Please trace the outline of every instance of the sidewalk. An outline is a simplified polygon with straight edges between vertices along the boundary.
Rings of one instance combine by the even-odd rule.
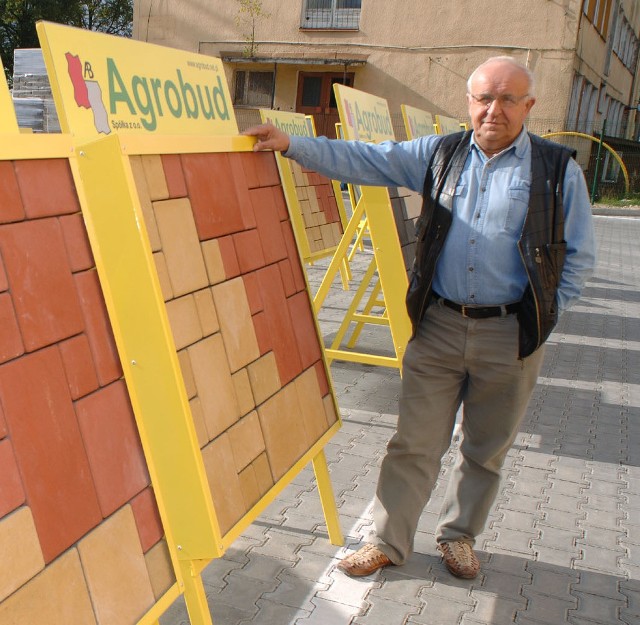
[[[544,368],[517,440],[506,461],[502,486],[485,531],[476,541],[483,570],[476,580],[458,580],[446,572],[435,549],[434,530],[455,449],[447,454],[439,482],[420,522],[413,558],[403,567],[389,567],[369,578],[351,579],[334,568],[339,559],[362,544],[371,528],[371,505],[381,458],[396,421],[400,377],[396,370],[338,361],[330,367],[344,425],[326,449],[345,545],[341,549],[329,543],[311,468],[307,467],[225,555],[205,569],[203,576],[214,625],[456,625],[563,625],[640,625],[640,217],[595,216],[600,263],[580,302],[564,315],[548,343]],[[330,340],[350,299],[337,285],[319,316],[324,335]],[[392,347],[383,327],[364,331],[358,345],[382,353]],[[190,622],[180,598],[161,619],[161,625],[186,625]],[[324,265],[317,264],[308,270],[312,289],[318,286]]]

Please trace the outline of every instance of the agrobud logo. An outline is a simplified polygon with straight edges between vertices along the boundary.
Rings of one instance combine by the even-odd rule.
[[[108,56],[106,60],[108,104],[106,108],[101,86],[94,77],[94,68],[90,62],[81,62],[79,57],[66,52],[69,74],[74,87],[74,95],[77,106],[93,110],[95,130],[108,135],[112,129],[156,130],[159,118],[169,116],[178,119],[230,120],[230,113],[221,76],[217,75],[212,83],[199,82],[194,84],[185,79],[181,70],[176,68],[174,74],[167,78],[132,75],[128,81],[124,79],[115,60]]]

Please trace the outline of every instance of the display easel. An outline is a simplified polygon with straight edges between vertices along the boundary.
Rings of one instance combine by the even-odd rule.
[[[359,198],[351,187],[353,211],[344,233],[314,299],[314,307],[317,312],[321,309],[337,274],[342,266],[350,261],[365,238],[370,241],[373,253],[361,281],[331,345],[325,352],[328,361],[340,360],[400,368],[411,330],[404,302],[407,286],[407,278],[388,192],[384,187],[358,186]],[[388,107],[385,100],[336,83],[334,87],[339,111],[343,138],[349,140],[381,141],[394,138]],[[389,356],[352,350],[365,324],[385,326],[390,329],[394,355]],[[354,324],[355,328],[347,344],[348,350],[342,347],[348,332]],[[374,314],[374,308],[382,309],[381,314]]]
[[[158,163],[162,155],[200,155],[246,153],[249,158],[273,158],[252,153],[253,138],[239,136],[221,61],[213,58],[43,22],[37,26],[64,138],[73,145],[69,157],[89,237],[159,509],[178,584],[138,622],[154,625],[178,593],[184,595],[192,625],[211,625],[211,618],[200,573],[211,560],[220,556],[310,461],[313,465],[330,540],[338,546],[343,540],[323,449],[342,424],[324,359],[320,361],[325,373],[328,388],[318,405],[308,407],[321,412],[314,423],[316,430],[298,456],[282,459],[272,486],[266,488],[257,501],[223,528],[220,517],[228,503],[213,498],[183,375],[176,351],[176,338],[170,325],[160,276],[152,250],[151,235],[132,163],[132,157],[155,157]],[[292,415],[293,423],[306,423],[307,414]],[[309,310],[309,318],[319,342],[319,329]],[[208,274],[207,285],[219,284]],[[305,401],[302,385],[296,396]]]

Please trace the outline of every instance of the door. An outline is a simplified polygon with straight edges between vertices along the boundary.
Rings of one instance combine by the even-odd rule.
[[[335,124],[340,121],[333,87],[334,83],[344,84],[348,86],[353,86],[354,77],[353,73],[300,72],[298,80],[298,88],[296,106],[296,112],[313,115],[317,134],[335,138]]]

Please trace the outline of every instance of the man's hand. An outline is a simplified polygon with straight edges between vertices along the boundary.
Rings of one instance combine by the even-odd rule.
[[[289,147],[290,142],[288,135],[271,124],[268,123],[250,127],[241,134],[254,136],[258,139],[253,148],[254,151],[260,151],[271,150],[285,152]]]

